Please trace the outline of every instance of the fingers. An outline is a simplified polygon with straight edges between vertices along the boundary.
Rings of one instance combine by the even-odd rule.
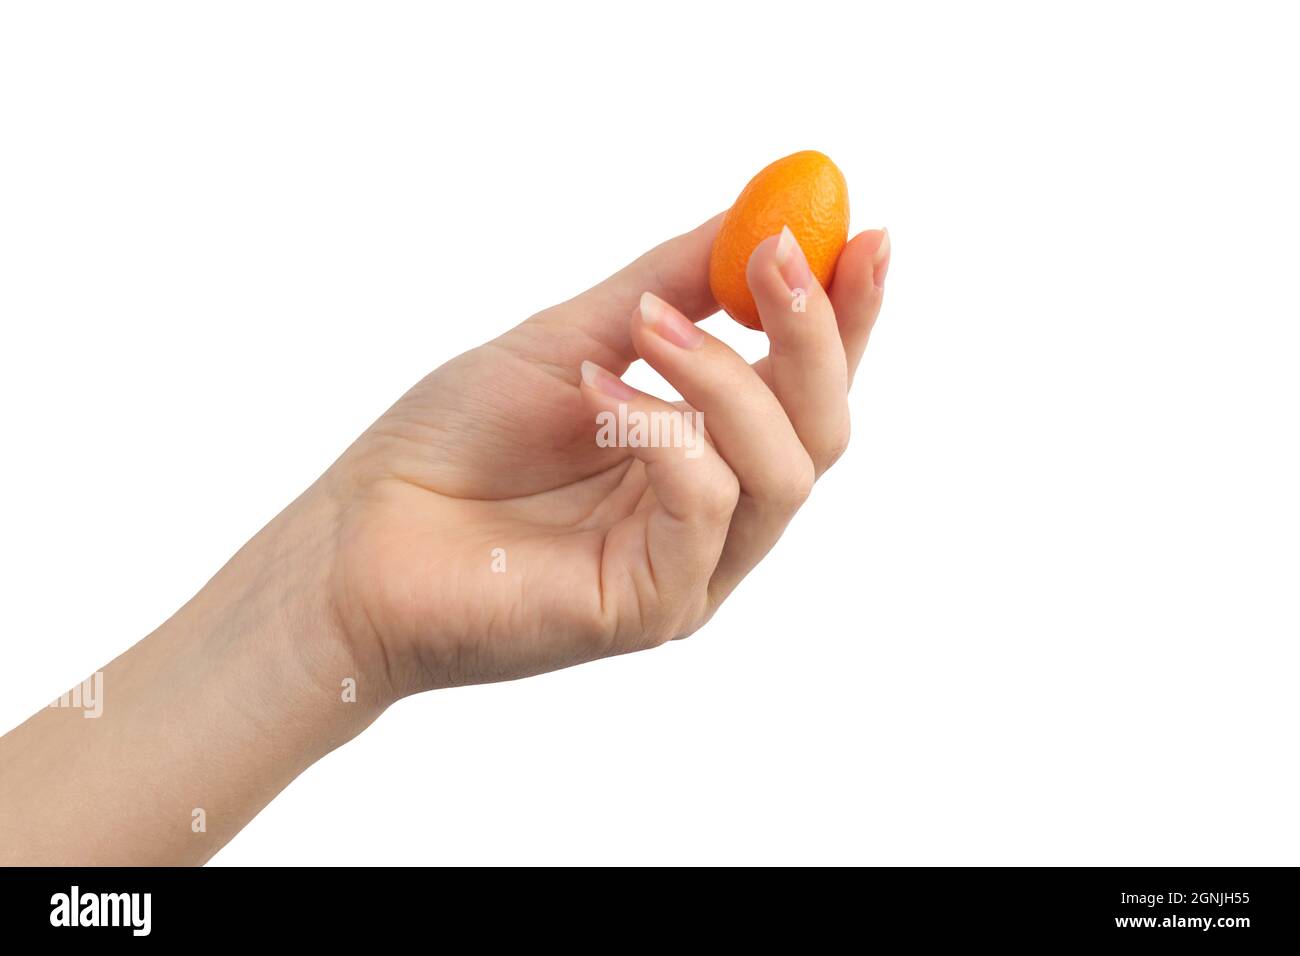
[[[651,293],[645,293],[632,318],[632,337],[639,354],[680,392],[686,404],[702,413],[711,438],[739,480],[742,493],[763,501],[788,495],[792,473],[797,474],[806,455],[779,401],[741,356],[719,340],[693,325],[681,312]]]
[[[740,492],[736,476],[706,439],[696,417],[628,386],[610,372],[589,361],[582,362],[580,389],[584,403],[596,418],[598,444],[621,444],[645,466],[646,477],[660,507],[640,509],[614,526],[607,535],[602,563],[602,599],[617,602],[606,609],[611,621],[629,617],[619,613],[618,603],[635,602],[636,617],[652,635],[633,637],[633,643],[652,643],[678,636],[706,606],[708,585],[720,558]],[[654,429],[635,442],[618,433],[620,428]]]
[[[731,530],[709,590],[719,601],[769,550],[808,495],[815,477],[813,463],[779,400],[738,353],[694,325],[675,308],[647,292],[632,319],[632,337],[639,354],[681,393],[687,404],[700,412],[716,449],[738,479],[741,496],[730,526]]]
[[[651,592],[661,608],[692,605],[702,581],[708,584],[701,610],[707,615],[772,547],[820,474],[838,459],[850,437],[847,391],[880,308],[891,251],[885,230],[863,232],[844,246],[830,290],[822,289],[789,229],[761,243],[750,258],[747,279],[771,343],[770,355],[752,369],[732,350],[691,322],[715,310],[707,279],[708,253],[719,222],[715,220],[664,244],[566,306],[565,317],[553,320],[604,346],[612,364],[621,370],[640,355],[681,393],[687,405],[703,414],[715,448],[704,442],[696,459],[670,445],[632,446],[632,454],[644,463],[659,508],[641,509],[612,529],[606,540],[607,554],[633,554],[643,521],[647,578],[634,582],[638,602]],[[619,407],[647,414],[681,414],[674,407],[630,388],[608,371],[584,361],[582,395],[590,408],[616,417]],[[635,304],[632,320],[621,334],[607,319]],[[670,624],[668,631],[692,629],[688,615]],[[665,295],[683,302],[681,311],[664,301]]]
[[[828,292],[836,317],[846,356],[850,387],[867,344],[870,332],[880,311],[883,295],[883,286],[890,259],[890,240],[886,230],[872,230],[860,234],[847,244],[838,261],[834,279]],[[765,381],[772,382],[771,356],[767,356],[755,363],[754,368]]]
[[[890,259],[890,240],[887,230],[871,230],[854,237],[845,247],[839,259],[829,295],[837,319],[846,357],[850,384],[862,357],[871,331],[881,308],[884,282]]]
[[[747,279],[770,343],[768,381],[820,475],[838,459],[847,446],[849,437],[848,376],[845,351],[831,302],[814,275],[792,232],[786,227],[779,236],[762,241],[748,260]]]

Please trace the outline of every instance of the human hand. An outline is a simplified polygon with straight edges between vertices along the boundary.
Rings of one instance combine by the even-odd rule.
[[[720,216],[663,244],[591,290],[536,315],[498,338],[443,365],[410,390],[355,443],[318,483],[337,516],[328,595],[350,658],[386,700],[432,688],[522,677],[610,655],[652,647],[696,631],[775,543],[819,476],[840,456],[850,436],[847,392],[881,303],[890,245],[884,231],[863,232],[845,246],[830,290],[820,289],[791,234],[763,241],[749,261],[748,280],[772,346],[768,356],[751,367],[727,346],[691,323],[717,310],[707,283],[709,253]],[[632,389],[617,378],[639,357],[658,371],[703,418],[708,440],[689,458],[681,447],[600,448],[595,439],[599,411],[670,411],[668,403]],[[792,289],[806,290],[805,311],[795,311]]]
[[[72,708],[45,708],[0,741],[0,863],[168,864],[204,862],[304,768],[360,732],[397,698],[426,689],[519,677],[661,643],[697,630],[774,543],[820,473],[836,460],[848,439],[847,389],[880,306],[890,247],[884,232],[864,232],[845,246],[829,293],[818,288],[796,246],[770,237],[753,253],[748,272],[772,352],[753,367],[688,321],[714,311],[706,270],[717,219],[650,252],[605,282],[442,366],[397,401],[316,483],[257,534],[176,614],[99,673],[113,704],[89,722]],[[599,412],[672,410],[614,378],[639,356],[660,372],[704,418],[709,442],[684,447],[604,448],[595,442]],[[794,311],[791,288],[806,289],[806,312]]]

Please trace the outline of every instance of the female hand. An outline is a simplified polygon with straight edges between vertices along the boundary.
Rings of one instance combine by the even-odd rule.
[[[830,291],[820,289],[788,232],[761,243],[747,273],[772,347],[769,356],[752,367],[690,322],[714,311],[706,270],[717,219],[656,248],[589,292],[540,314],[430,374],[366,431],[318,481],[243,547],[196,596],[160,627],[93,676],[94,714],[64,705],[44,709],[0,740],[0,863],[176,864],[205,862],[305,767],[356,735],[400,696],[436,687],[514,678],[662,643],[697,630],[771,546],[848,439],[847,389],[878,311],[890,247],[884,232],[865,232],[847,244]],[[685,447],[601,447],[597,415],[675,410],[616,379],[638,356],[659,371],[703,417],[708,440]]]
[[[692,323],[716,310],[707,282],[709,253],[721,216],[663,244],[591,290],[536,315],[498,338],[447,363],[415,386],[369,429],[319,482],[337,527],[328,584],[332,614],[361,679],[388,700],[435,687],[518,678],[687,636],[699,628],[776,541],[819,477],[843,453],[849,438],[848,389],[881,304],[890,246],[884,231],[863,232],[846,245],[830,290],[821,289],[789,231],[762,242],[750,260],[747,277],[771,343],[770,355],[751,367],[727,346]],[[656,369],[702,417],[708,437],[688,455],[683,447],[602,447],[596,442],[598,413],[673,411],[666,402],[630,388],[618,378],[637,357]]]

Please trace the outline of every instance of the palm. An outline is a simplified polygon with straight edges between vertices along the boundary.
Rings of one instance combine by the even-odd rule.
[[[366,434],[354,453],[383,465],[372,472],[371,492],[356,522],[360,600],[385,641],[398,645],[391,658],[418,660],[421,673],[394,676],[400,682],[466,683],[517,677],[593,658],[602,650],[589,633],[600,623],[608,567],[619,567],[618,580],[637,574],[644,564],[648,512],[657,506],[643,467],[623,450],[598,448],[593,441],[595,423],[583,409],[576,383],[581,339],[558,337],[543,354],[531,351],[532,329],[528,324],[455,359],[418,384]]]

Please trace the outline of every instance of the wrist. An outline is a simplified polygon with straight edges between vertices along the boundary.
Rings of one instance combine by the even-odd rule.
[[[310,490],[252,539],[190,602],[150,635],[107,665],[98,676],[97,713],[89,720],[77,708],[45,708],[0,741],[0,861],[11,863],[106,865],[169,865],[204,862],[310,764],[362,731],[388,702],[359,673],[330,611],[328,581],[332,564],[331,510],[327,497]],[[344,683],[356,679],[354,695]]]
[[[184,608],[160,629],[189,647],[177,651],[191,657],[213,680],[223,684],[227,699],[249,709],[250,720],[269,723],[293,733],[295,749],[311,762],[358,734],[393,701],[385,682],[366,673],[331,597],[341,508],[325,488],[315,484],[252,538]]]

